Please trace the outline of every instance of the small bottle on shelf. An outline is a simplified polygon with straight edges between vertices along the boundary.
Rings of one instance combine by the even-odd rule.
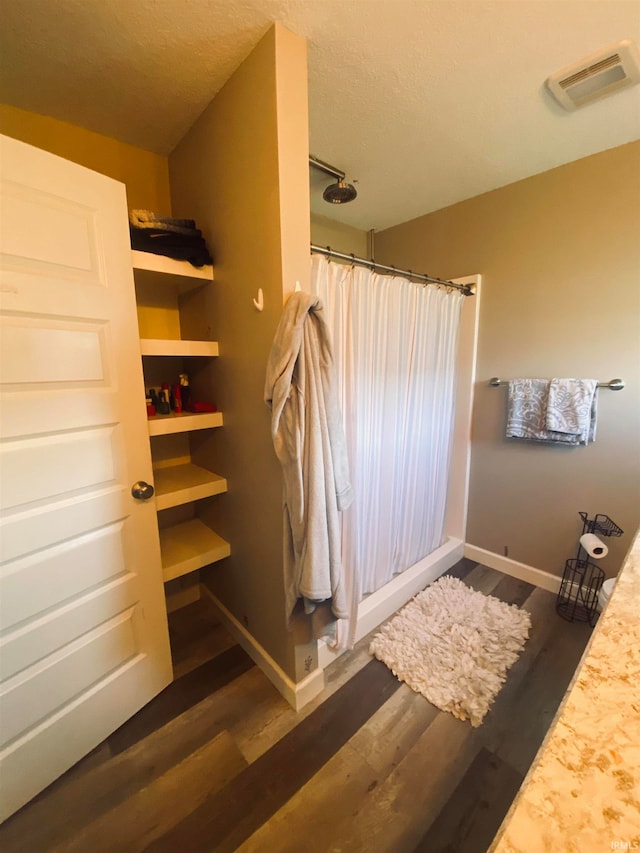
[[[155,388],[150,388],[148,396],[149,396],[151,402],[151,406],[148,410],[148,416],[150,417],[154,416],[158,413],[159,409],[160,400]]]
[[[189,379],[187,373],[181,373],[179,376],[179,381],[181,397],[181,403],[183,411],[190,411],[190,392]]]
[[[182,413],[183,409],[182,404],[182,400],[181,387],[179,383],[172,385],[172,390],[173,408],[176,414]]]
[[[158,411],[159,414],[167,415],[170,414],[171,408],[170,410],[169,388],[168,383],[164,382],[162,385],[159,396]]]

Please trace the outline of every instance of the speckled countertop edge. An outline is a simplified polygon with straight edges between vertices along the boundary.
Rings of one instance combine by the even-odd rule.
[[[610,850],[640,850],[640,536],[639,532],[624,562],[610,599],[599,620],[546,737],[517,795],[490,848],[489,853],[546,853],[557,850],[591,853]]]

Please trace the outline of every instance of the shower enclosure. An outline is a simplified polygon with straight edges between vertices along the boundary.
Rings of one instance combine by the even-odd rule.
[[[451,289],[417,284],[401,278],[377,275],[369,270],[328,261],[322,256],[312,255],[312,291],[322,299],[331,331],[350,459],[351,477],[357,495],[353,508],[343,514],[342,551],[346,582],[351,602],[351,619],[338,627],[338,645],[347,648],[380,623],[463,556],[469,460],[470,422],[479,295],[479,276],[463,280],[477,286],[476,296],[467,297]],[[322,667],[336,655],[321,644],[319,659]]]

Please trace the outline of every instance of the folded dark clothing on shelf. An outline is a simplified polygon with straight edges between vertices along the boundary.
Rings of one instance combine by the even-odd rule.
[[[196,267],[212,264],[212,259],[209,253],[204,240],[200,234],[187,235],[173,232],[167,232],[154,229],[138,228],[130,225],[131,244],[133,249],[170,257],[177,260],[186,260]]]
[[[190,232],[187,234],[183,234],[172,232],[168,232],[158,229],[140,229],[130,226],[130,233],[139,235],[139,238],[160,243],[164,245],[191,246],[200,246],[204,244],[204,239],[199,231]]]

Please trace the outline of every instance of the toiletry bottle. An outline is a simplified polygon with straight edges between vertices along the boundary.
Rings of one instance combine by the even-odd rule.
[[[158,412],[161,414],[166,415],[170,414],[170,407],[169,398],[168,383],[163,383],[159,393],[159,401]]]
[[[183,373],[179,375],[179,382],[180,386],[182,407],[183,411],[190,411],[190,404],[191,394],[188,375]]]
[[[183,411],[182,404],[182,399],[181,388],[180,384],[173,384],[172,387],[172,394],[174,406],[174,411],[178,414]]]

